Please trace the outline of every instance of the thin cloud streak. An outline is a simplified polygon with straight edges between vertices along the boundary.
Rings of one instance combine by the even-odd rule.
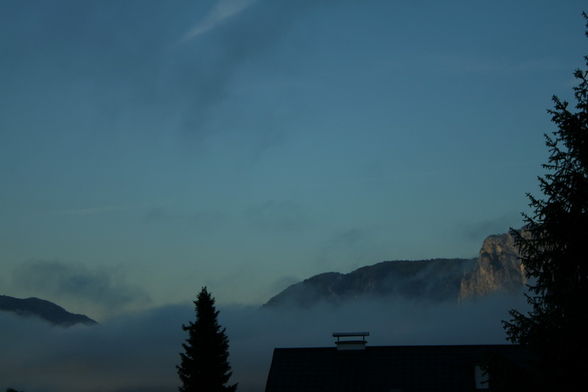
[[[218,0],[216,4],[204,18],[189,31],[185,35],[180,42],[185,42],[193,39],[215,28],[227,19],[238,14],[256,2],[258,0]]]

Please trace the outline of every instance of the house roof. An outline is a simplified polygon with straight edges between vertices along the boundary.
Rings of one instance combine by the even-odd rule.
[[[502,358],[513,363],[525,363],[526,353],[519,345],[457,345],[455,346],[381,346],[367,347],[363,350],[338,350],[334,347],[324,348],[278,348],[274,350],[272,362],[266,386],[266,392],[354,392],[367,391],[374,392],[475,391],[475,367],[492,358]]]

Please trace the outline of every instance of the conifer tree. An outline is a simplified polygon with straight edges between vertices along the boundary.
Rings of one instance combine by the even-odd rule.
[[[228,350],[229,346],[228,338],[225,334],[225,329],[218,324],[217,317],[219,313],[214,306],[214,299],[204,286],[198,295],[195,303],[196,320],[182,326],[183,330],[188,332],[188,337],[183,345],[184,352],[180,354],[181,362],[177,369],[178,374],[182,384],[179,388],[179,392],[232,392],[236,390],[237,384],[227,385],[232,373],[228,360],[229,354]]]
[[[538,373],[545,389],[560,390],[575,390],[576,386],[586,384],[584,379],[588,373],[588,305],[588,74],[588,70],[576,70],[574,75],[578,83],[574,90],[575,110],[569,108],[569,103],[554,96],[554,109],[549,111],[553,122],[557,127],[552,136],[545,135],[549,154],[548,163],[543,165],[548,173],[538,180],[544,198],[538,198],[528,195],[533,212],[532,216],[524,215],[526,229],[522,232],[512,231],[521,255],[521,260],[530,282],[528,299],[531,309],[527,315],[513,309],[510,313],[513,318],[504,324],[509,340],[529,347],[537,356],[539,363]],[[588,68],[588,55],[584,59]],[[588,23],[588,15],[583,13],[584,17]]]

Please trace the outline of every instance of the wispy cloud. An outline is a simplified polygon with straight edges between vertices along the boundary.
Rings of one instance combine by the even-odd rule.
[[[469,241],[473,241],[480,243],[488,236],[494,234],[504,233],[508,231],[510,227],[517,228],[522,225],[521,216],[519,212],[514,211],[503,215],[482,220],[465,223],[458,225],[459,234]]]
[[[182,42],[190,40],[213,29],[227,19],[238,14],[256,2],[258,0],[218,0],[216,4],[212,8],[197,24],[184,35]]]
[[[321,270],[334,268],[346,272],[364,265],[371,264],[383,260],[384,249],[382,245],[382,241],[379,237],[379,233],[383,233],[385,229],[383,227],[367,226],[355,226],[344,229],[338,230],[325,239],[317,251],[316,260],[317,265],[322,265]]]
[[[36,296],[58,302],[74,312],[89,312],[89,316],[94,317],[115,314],[148,304],[150,300],[148,293],[141,288],[127,282],[125,273],[119,268],[110,268],[88,267],[80,263],[69,263],[57,260],[39,260],[21,263],[12,273],[12,285],[14,289],[26,294],[24,296]]]
[[[268,200],[264,202],[253,206],[246,211],[246,219],[250,225],[264,231],[276,233],[277,232],[288,233],[301,231],[308,227],[308,218],[305,213],[304,209],[299,203],[287,200]]]
[[[61,209],[50,211],[50,213],[59,215],[72,216],[92,216],[106,214],[119,213],[131,211],[148,209],[152,209],[155,207],[151,204],[143,203],[132,204],[124,205],[112,205],[92,206],[79,208]]]
[[[127,209],[127,208],[120,206],[101,206],[99,207],[93,207],[73,209],[67,209],[55,211],[55,213],[61,215],[84,216],[96,215],[121,211]]]
[[[447,53],[441,55],[437,54],[430,57],[430,61],[445,69],[462,72],[479,73],[510,73],[533,72],[541,72],[566,69],[566,65],[557,59],[548,57],[540,58],[515,59],[504,57],[486,57],[457,53]]]

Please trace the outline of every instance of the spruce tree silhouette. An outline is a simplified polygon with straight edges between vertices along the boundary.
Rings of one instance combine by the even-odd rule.
[[[530,283],[527,299],[532,309],[527,315],[513,309],[510,313],[512,320],[503,322],[509,340],[526,346],[536,354],[539,363],[536,374],[545,390],[572,390],[586,383],[585,379],[588,374],[588,306],[588,261],[586,255],[588,240],[588,70],[576,70],[574,75],[579,84],[574,88],[575,112],[570,111],[567,102],[553,96],[554,109],[549,111],[557,128],[551,137],[546,134],[546,145],[550,153],[547,164],[543,165],[548,174],[538,180],[544,199],[539,199],[529,194],[530,206],[534,211],[532,216],[524,215],[525,228],[523,232],[512,231],[521,254],[521,259]],[[588,37],[588,15],[583,13],[586,22],[586,34]],[[584,56],[585,62],[588,68],[588,56]]]
[[[176,367],[182,384],[178,390],[182,392],[232,392],[236,390],[237,384],[227,385],[232,373],[228,359],[229,355],[228,351],[229,345],[228,339],[225,333],[225,329],[220,327],[217,320],[218,312],[214,305],[214,299],[204,286],[198,295],[195,303],[196,321],[182,326],[183,330],[188,332],[188,337],[182,346],[185,352],[180,354],[181,364]]]

